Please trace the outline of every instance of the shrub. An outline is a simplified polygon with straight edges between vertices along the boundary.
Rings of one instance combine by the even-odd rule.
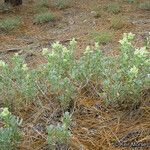
[[[53,13],[47,12],[45,13],[41,13],[37,15],[35,15],[34,23],[39,24],[45,23],[48,22],[56,20],[55,19],[55,15]]]
[[[61,105],[64,110],[69,109],[73,101],[79,95],[89,94],[87,96],[101,97],[103,94],[105,97],[104,101],[116,107],[123,108],[134,108],[141,102],[142,98],[142,92],[149,87],[149,64],[150,62],[148,50],[148,44],[141,48],[136,48],[132,43],[134,35],[130,33],[128,34],[124,34],[122,40],[120,40],[120,53],[116,56],[110,56],[104,55],[100,49],[99,44],[96,42],[94,47],[87,46],[87,47],[82,56],[78,59],[75,58],[74,52],[76,48],[76,42],[74,39],[70,42],[68,46],[64,46],[58,42],[53,44],[51,52],[48,51],[48,49],[43,49],[43,54],[46,59],[47,63],[43,64],[39,66],[35,69],[29,69],[23,58],[17,55],[13,57],[11,66],[0,60],[0,94],[2,102],[8,107],[13,108],[20,104],[24,105],[37,99],[37,96],[41,94],[49,93],[54,96],[54,99],[60,102]],[[147,40],[149,41],[149,37]]]
[[[103,60],[103,56],[99,46],[96,42],[94,48],[87,46],[86,50],[84,52],[83,56],[79,59],[77,61],[73,67],[72,68],[71,72],[71,76],[75,83],[78,88],[78,90],[82,93],[83,90],[83,93],[88,94],[88,96],[90,96],[94,97],[100,94],[99,91],[102,90],[98,87],[100,87],[100,83],[102,79],[102,72],[103,68],[102,64]]]
[[[134,47],[131,42],[134,38],[134,34],[128,33],[130,34],[124,34],[122,40],[120,40],[121,47],[120,48],[120,53],[117,57],[109,56],[105,56],[100,50],[97,44],[95,46],[95,50],[93,50],[88,46],[84,54],[76,63],[72,69],[72,73],[71,75],[73,79],[81,90],[84,86],[86,89],[90,87],[90,92],[94,95],[100,96],[105,95],[106,99],[104,99],[106,103],[108,103],[115,107],[125,109],[129,108],[130,109],[137,107],[140,103],[142,99],[142,91],[148,88],[149,60],[149,54],[147,50],[146,52],[146,47],[138,48]],[[100,90],[100,83],[102,88]]]
[[[144,2],[140,4],[140,8],[144,10],[150,10],[150,2],[146,1],[148,2]]]
[[[37,90],[36,83],[34,82],[36,78],[36,72],[35,74],[34,70],[28,70],[27,64],[25,63],[24,59],[19,56],[16,54],[12,59],[12,65],[10,66],[4,62],[2,61],[0,61],[0,91],[1,99],[4,105],[12,109],[16,109],[20,106],[28,104],[31,100],[33,101],[37,92]]]
[[[110,63],[110,64],[115,67],[112,67],[108,65],[107,68],[105,65],[105,69],[104,72],[106,76],[105,75],[104,84],[104,90],[107,94],[108,98],[107,100],[112,104],[116,104],[121,108],[135,108],[141,102],[142,98],[141,93],[143,89],[147,88],[148,84],[148,76],[147,78],[149,67],[149,58],[148,51],[146,51],[146,47],[138,48],[134,47],[131,42],[134,38],[134,35],[130,33],[131,34],[124,34],[122,40],[120,40],[121,47],[120,48],[120,53],[118,57]]]
[[[51,149],[53,149],[51,148],[55,149],[56,145],[61,145],[62,147],[62,143],[63,144],[67,146],[71,137],[71,132],[69,130],[70,123],[71,121],[71,117],[68,112],[66,112],[63,117],[62,120],[62,125],[58,124],[57,126],[51,125],[47,128],[48,134],[48,143]]]
[[[107,31],[104,31],[99,33],[97,32],[96,32],[92,34],[92,38],[93,38],[95,42],[97,42],[101,44],[105,44],[109,43],[112,39],[112,33],[111,33]]]
[[[4,124],[4,126],[2,127],[0,127],[0,150],[14,150],[20,140],[21,136],[21,133],[19,129],[20,124],[21,126],[22,120],[15,116],[11,114],[8,110],[8,108],[3,108],[3,110],[0,114],[0,120],[1,118]]]
[[[73,41],[71,41],[68,47],[66,47],[62,45],[58,42],[52,45],[52,52],[50,53],[46,50],[44,49],[43,53],[46,58],[48,62],[45,67],[46,68],[44,74],[45,75],[44,78],[46,78],[49,82],[51,85],[50,92],[57,94],[57,98],[58,98],[61,104],[64,108],[68,107],[71,101],[75,96],[75,89],[74,85],[71,80],[70,75],[70,71],[74,64],[75,63],[74,50],[76,46],[76,43],[74,39]]]
[[[117,17],[113,17],[111,21],[111,26],[112,28],[117,30],[123,28],[123,27],[125,24],[124,18],[121,16],[115,16]]]
[[[107,11],[110,12],[114,14],[118,14],[121,10],[121,8],[119,4],[117,3],[110,3],[107,7]]]
[[[19,27],[21,23],[21,19],[19,18],[7,18],[0,21],[0,29],[4,31],[10,31]]]

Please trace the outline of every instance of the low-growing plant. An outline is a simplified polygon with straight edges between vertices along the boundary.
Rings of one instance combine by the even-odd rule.
[[[2,12],[3,13],[12,11],[12,6],[9,4],[4,3],[0,5],[0,12]]]
[[[121,10],[121,6],[117,3],[110,3],[107,7],[107,11],[112,13],[115,14],[116,14],[120,13]]]
[[[24,105],[29,102],[36,102],[37,96],[41,94],[44,95],[47,93],[54,95],[54,99],[59,102],[64,110],[68,109],[72,104],[75,98],[79,95],[86,94],[94,96],[98,96],[105,95],[104,101],[111,104],[113,106],[118,106],[121,108],[134,108],[141,102],[142,98],[142,91],[149,87],[149,63],[150,63],[148,50],[148,41],[145,47],[140,48],[136,48],[132,43],[134,35],[130,33],[128,34],[124,34],[122,40],[120,40],[120,53],[115,56],[108,56],[103,54],[97,42],[94,47],[87,46],[87,47],[82,56],[77,60],[74,54],[76,47],[76,42],[74,38],[67,46],[64,46],[58,42],[52,44],[52,50],[48,52],[48,49],[43,49],[43,54],[47,62],[39,66],[35,69],[29,69],[23,58],[16,54],[13,58],[11,65],[9,65],[2,61],[0,61],[0,94],[2,102],[6,107],[15,108],[20,104]],[[107,43],[110,39],[104,40],[100,38],[98,40],[99,43]]]
[[[40,0],[36,1],[36,2],[33,6],[33,11],[36,12],[40,13],[45,12],[47,11],[50,6],[50,4],[49,0]]]
[[[71,133],[69,129],[69,128],[71,121],[71,114],[70,116],[68,112],[65,112],[64,116],[62,118],[62,124],[58,124],[57,126],[52,125],[48,126],[47,130],[48,134],[48,140],[47,138],[50,150],[51,149],[55,149],[58,145],[58,147],[61,146],[61,148],[63,143],[66,147],[67,147],[69,143],[69,141],[71,137]]]
[[[102,44],[106,44],[110,42],[112,40],[113,34],[108,31],[104,31],[102,32],[98,32],[92,33],[91,37],[93,37],[91,38],[95,40],[94,41],[99,43]]]
[[[51,85],[50,92],[57,94],[58,98],[61,103],[62,106],[66,108],[67,107],[68,107],[70,102],[71,102],[75,95],[75,89],[74,85],[71,80],[70,75],[70,71],[74,64],[75,63],[74,50],[76,46],[76,41],[74,40],[72,40],[69,45],[70,46],[66,47],[62,45],[58,42],[52,45],[52,51],[50,54],[47,49],[44,49],[43,51],[43,55],[47,58],[48,62],[45,67],[45,78],[49,81]]]
[[[82,93],[84,95],[94,97],[100,96],[100,91],[102,90],[100,87],[101,82],[103,74],[102,73],[103,69],[102,65],[103,63],[103,59],[102,50],[101,52],[98,42],[97,44],[96,42],[94,47],[87,46],[86,50],[85,50],[83,55],[76,63],[72,69],[71,75],[78,88],[78,91]]]
[[[83,56],[79,59],[75,65],[72,70],[72,78],[78,83],[78,87],[90,87],[90,91],[98,95],[98,96],[105,95],[106,98],[104,99],[106,103],[110,103],[112,106],[124,109],[133,109],[139,105],[142,99],[142,90],[147,89],[150,81],[148,77],[149,71],[149,62],[150,64],[149,54],[145,47],[137,48],[131,43],[134,38],[134,34],[128,33],[130,34],[124,34],[123,39],[119,41],[121,45],[120,48],[120,54],[117,56],[106,56],[102,53],[97,44],[95,46],[97,50],[93,50],[88,46]],[[99,88],[101,83],[101,89]]]
[[[104,90],[107,94],[108,98],[107,100],[112,104],[116,104],[121,108],[129,108],[129,109],[137,107],[140,103],[142,99],[142,95],[141,91],[147,88],[149,82],[148,81],[149,63],[150,62],[149,55],[148,51],[146,51],[146,47],[138,48],[134,47],[131,42],[134,38],[134,34],[128,33],[130,34],[124,34],[122,40],[120,40],[121,47],[120,48],[120,53],[116,60],[110,63],[115,67],[108,66],[110,65],[106,66],[104,71],[106,76],[105,75],[104,84]]]
[[[57,18],[56,17],[53,13],[49,12],[44,12],[46,13],[42,13],[35,15],[34,19],[34,23],[38,24],[42,24],[48,22],[53,21]]]
[[[133,3],[137,1],[135,0],[124,0],[129,3]]]
[[[17,28],[19,27],[21,23],[21,19],[17,17],[13,18],[6,18],[1,20],[0,23],[0,29],[3,31],[7,31],[7,32]]]
[[[141,3],[139,7],[144,10],[150,10],[150,2],[148,1]]]
[[[124,27],[125,23],[125,21],[124,17],[120,16],[116,16],[112,18],[111,21],[111,27],[116,30],[118,30]]]
[[[6,106],[12,109],[16,109],[20,106],[24,106],[30,102],[31,100],[33,101],[37,92],[37,90],[36,83],[34,82],[36,78],[36,74],[34,70],[28,70],[27,64],[25,62],[23,58],[21,58],[17,53],[12,59],[12,64],[11,66],[2,61],[0,61],[0,92],[2,103]]]
[[[3,108],[2,112],[0,114],[0,120],[2,120],[3,124],[2,128],[1,126],[0,129],[0,150],[14,150],[19,142],[21,138],[21,133],[19,129],[20,124],[21,126],[22,120],[17,117],[11,114],[8,110],[8,108]]]
[[[70,7],[71,1],[69,0],[55,0],[55,6],[60,9],[65,9],[69,7]]]
[[[42,7],[49,7],[50,5],[50,4],[49,0],[39,0],[35,3],[38,3],[36,4]]]

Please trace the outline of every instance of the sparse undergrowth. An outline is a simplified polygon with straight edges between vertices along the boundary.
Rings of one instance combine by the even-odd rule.
[[[38,12],[39,13],[48,11],[49,6],[50,8],[50,4],[49,0],[38,0],[33,6],[33,10],[34,12]]]
[[[94,18],[98,18],[102,17],[103,13],[103,8],[99,6],[94,6],[93,10],[90,12],[93,14]]]
[[[117,3],[110,3],[106,8],[108,12],[115,14],[117,14],[121,12],[121,6]]]
[[[12,6],[9,4],[4,3],[0,5],[0,11],[1,13],[10,12],[12,11]]]
[[[129,3],[133,3],[137,1],[135,0],[123,0]]]
[[[67,8],[71,6],[71,0],[55,0],[54,4],[55,2],[55,7],[60,8],[58,9],[63,9]]]
[[[120,16],[116,16],[111,19],[111,26],[113,29],[118,30],[124,27],[125,23],[125,18],[119,15]]]
[[[150,10],[150,2],[149,1],[145,1],[147,2],[144,2],[140,4],[140,8],[144,10]]]
[[[46,13],[42,13],[35,15],[34,23],[38,24],[42,24],[47,22],[54,21],[56,18],[54,14],[49,12],[44,12]]]
[[[19,27],[21,23],[21,19],[17,17],[13,18],[9,18],[3,19],[0,21],[0,30],[7,32],[12,31],[14,29],[18,28]]]
[[[107,31],[102,31],[104,32],[98,32],[92,33],[91,38],[95,40],[94,41],[99,43],[100,44],[106,44],[110,42],[111,42],[112,38],[113,38],[113,34],[111,32]]]

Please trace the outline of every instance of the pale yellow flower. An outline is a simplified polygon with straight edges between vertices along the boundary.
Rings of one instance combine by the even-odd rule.
[[[136,77],[138,73],[138,68],[134,66],[134,67],[131,68],[129,72],[129,74],[130,74]]]
[[[22,69],[22,70],[27,71],[28,69],[27,64],[23,64]]]
[[[48,48],[43,48],[42,54],[45,55],[48,53]]]
[[[90,53],[93,52],[90,47],[91,46],[87,46],[85,51],[84,54]]]
[[[146,47],[141,47],[143,48],[137,49],[135,50],[134,55],[137,55],[139,57],[143,57],[148,54],[147,49],[146,51]]]
[[[10,115],[11,114],[8,109],[9,108],[3,108],[3,110],[0,115],[0,116],[5,117]]]
[[[4,61],[0,60],[0,67],[5,67],[6,65],[6,63]]]

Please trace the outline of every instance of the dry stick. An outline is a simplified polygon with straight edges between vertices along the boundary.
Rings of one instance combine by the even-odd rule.
[[[10,48],[12,49],[1,50],[0,52],[3,53],[16,52],[21,51],[23,49],[21,48]]]

